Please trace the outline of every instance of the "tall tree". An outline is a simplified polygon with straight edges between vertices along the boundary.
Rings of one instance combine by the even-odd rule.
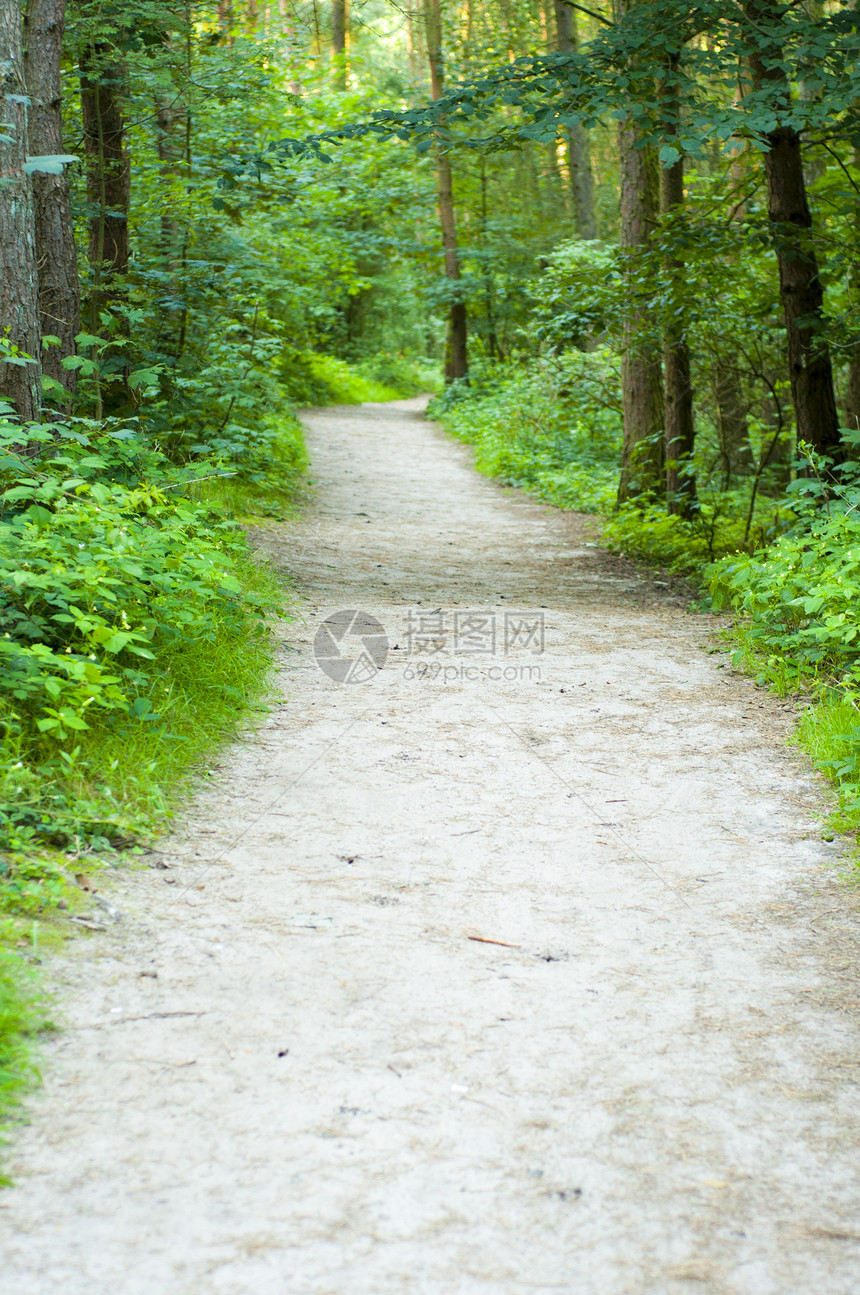
[[[81,100],[87,168],[87,193],[91,213],[89,223],[89,258],[94,271],[91,298],[91,329],[96,332],[100,307],[119,291],[116,279],[127,271],[129,258],[130,161],[126,148],[124,110],[127,82],[126,70],[112,41],[99,37],[87,44],[81,59]]]
[[[678,144],[680,110],[678,81],[680,53],[674,50],[667,53],[660,89],[660,96],[667,165],[662,166],[660,175],[661,213],[666,220],[665,234],[675,245],[665,258],[664,269],[670,307],[666,314],[664,337],[664,374],[666,481],[668,510],[673,513],[688,513],[696,491],[692,468],[695,431],[690,356],[684,300],[684,265],[677,248],[681,231],[677,223],[684,209],[684,159]]]
[[[76,384],[76,372],[63,367],[62,361],[75,353],[75,338],[80,326],[80,289],[68,179],[60,157],[64,156],[60,72],[66,0],[28,0],[25,29],[26,40],[25,69],[28,94],[31,101],[28,116],[29,153],[35,158],[46,156],[55,159],[49,171],[34,171],[35,237],[38,271],[39,313],[42,334],[59,337],[59,344],[48,347],[42,359],[44,372],[72,393]]]
[[[435,146],[439,213],[450,298],[445,364],[445,377],[448,382],[466,377],[468,373],[468,326],[466,305],[462,294],[461,275],[451,168],[449,156],[437,138]],[[424,24],[430,74],[432,99],[437,100],[443,96],[444,78],[441,0],[423,0]]]
[[[765,161],[770,217],[776,241],[782,303],[787,334],[790,380],[798,436],[819,452],[837,458],[842,455],[830,353],[823,335],[823,291],[812,233],[812,219],[806,191],[800,133],[787,118],[792,108],[791,86],[785,66],[783,32],[784,5],[763,0],[746,0],[744,6],[750,50],[750,64],[754,90],[761,105],[768,109],[774,125],[766,130],[767,151]]]
[[[853,344],[850,350],[845,397],[845,426],[855,432],[860,431],[860,341]],[[855,311],[860,300],[860,261],[856,252],[849,272],[849,283]],[[860,148],[855,146],[853,150],[853,165],[856,172],[860,175]]]
[[[595,211],[594,186],[588,133],[581,121],[566,129],[566,135],[571,189],[577,235],[584,239],[595,239],[597,235],[597,224]],[[578,47],[575,11],[565,0],[555,0],[555,8],[558,48],[561,53],[575,53]]]
[[[349,74],[349,0],[333,0],[332,7],[332,52],[334,63],[336,88],[346,90],[348,86]]]
[[[659,213],[659,182],[657,158],[654,148],[643,140],[634,119],[629,116],[619,122],[618,135],[620,181],[620,240],[628,286],[622,371],[623,437],[622,460],[618,498],[619,504],[635,494],[662,490],[664,465],[662,369],[659,350],[655,342],[643,335],[648,313],[647,296],[636,283],[641,255],[656,227]],[[614,0],[615,22],[622,22],[638,0]]]
[[[0,335],[19,353],[0,355],[0,397],[12,404],[21,420],[37,419],[41,405],[40,337],[33,187],[27,169],[27,89],[24,69],[21,9],[18,0],[0,0],[0,331]]]

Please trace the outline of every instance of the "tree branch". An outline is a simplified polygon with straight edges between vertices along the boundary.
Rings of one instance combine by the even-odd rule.
[[[582,13],[590,17],[600,23],[609,27],[613,27],[614,23],[596,12],[570,0],[559,0],[565,6]]]

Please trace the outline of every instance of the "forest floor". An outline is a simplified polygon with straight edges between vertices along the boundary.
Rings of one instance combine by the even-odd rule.
[[[702,651],[716,622],[688,611],[689,597],[592,545],[592,520],[547,508],[474,474],[466,447],[448,441],[412,401],[308,413],[316,498],[299,520],[259,527],[257,541],[298,587],[304,618],[287,626],[277,706],[255,732],[226,752],[179,827],[142,869],[121,875],[108,894],[123,918],[53,962],[65,1030],[47,1049],[44,1083],[8,1164],[17,1185],[0,1196],[2,1295],[518,1295],[521,1291],[589,1295],[854,1295],[860,1261],[858,925],[856,894],[841,881],[840,844],[821,841],[824,786],[785,745],[792,709],[732,672],[727,656]],[[336,683],[314,662],[313,639],[324,616],[355,607],[373,613],[389,634],[388,662],[366,682]],[[436,639],[436,653],[415,656],[421,635]]]

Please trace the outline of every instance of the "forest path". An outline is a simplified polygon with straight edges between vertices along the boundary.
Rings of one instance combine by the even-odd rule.
[[[819,841],[817,785],[785,748],[786,711],[700,648],[710,625],[587,541],[588,524],[477,477],[464,450],[422,419],[416,402],[308,413],[318,501],[299,522],[265,528],[258,541],[300,586],[307,624],[292,623],[279,685],[286,699],[246,741],[231,748],[155,867],[119,877],[114,896],[126,919],[59,964],[68,1029],[50,1048],[46,1080],[10,1165],[18,1186],[0,1196],[1,1295],[509,1295],[562,1291],[574,1295],[856,1295],[860,1257],[858,962],[854,897],[837,882],[836,847]],[[384,623],[393,651],[370,682],[334,683],[315,664],[311,642],[324,615],[361,607]],[[415,678],[408,631],[440,633],[439,670]],[[472,653],[453,653],[454,613],[487,613],[458,627]],[[545,652],[527,634],[544,608]],[[505,612],[522,640],[504,651]]]

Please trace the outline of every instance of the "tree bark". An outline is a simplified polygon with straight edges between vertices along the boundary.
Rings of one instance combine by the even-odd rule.
[[[845,402],[845,426],[855,432],[860,432],[860,344],[855,344],[851,349],[848,369]],[[856,277],[860,282],[860,274]]]
[[[446,277],[449,283],[450,301],[445,363],[445,382],[466,378],[468,374],[468,327],[467,312],[460,285],[461,276],[451,169],[448,157],[437,142],[435,150],[437,174],[439,214],[444,252]],[[442,45],[441,0],[423,0],[425,31],[431,83],[431,97],[436,100],[442,97],[444,85]]]
[[[831,361],[828,346],[820,334],[823,323],[823,290],[811,234],[812,220],[806,192],[800,136],[791,125],[777,125],[767,136],[768,148],[765,157],[770,219],[776,238],[782,303],[787,334],[789,370],[798,439],[807,443],[816,451],[838,461],[842,456]],[[755,87],[770,90],[776,121],[790,108],[791,90],[783,65],[779,29],[783,6],[758,0],[747,0],[744,9],[749,20],[752,49],[750,64]]]
[[[12,404],[22,422],[38,419],[41,407],[41,367],[34,201],[32,182],[24,169],[27,153],[27,90],[24,71],[21,12],[18,0],[0,0],[0,337],[5,335],[13,347],[31,358],[32,362],[9,363],[0,361],[0,398]]]
[[[349,0],[333,0],[332,7],[332,52],[335,70],[334,75],[335,88],[344,91],[348,88],[349,72]]]
[[[697,496],[692,466],[695,432],[690,356],[687,338],[687,322],[684,301],[684,264],[676,249],[665,257],[666,282],[671,285],[672,308],[664,335],[664,414],[667,505],[669,513],[688,516]],[[666,73],[661,88],[660,98],[663,117],[663,135],[667,143],[674,144],[678,138],[680,109],[677,80],[680,56],[673,53],[666,57]],[[664,218],[680,217],[684,207],[684,163],[682,156],[660,171],[661,213]]]
[[[856,342],[850,349],[845,398],[845,426],[855,432],[860,432],[860,342]],[[855,311],[860,300],[860,261],[853,259],[850,269],[849,279],[852,301]],[[860,148],[855,147],[853,151],[853,167],[860,172]]]
[[[173,189],[183,156],[182,142],[177,138],[177,126],[184,124],[186,114],[183,106],[177,103],[176,94],[161,94],[156,101],[156,138],[160,172],[167,194]],[[174,284],[179,267],[181,236],[174,209],[170,203],[166,202],[160,215],[160,253],[164,270]]]
[[[634,122],[629,118],[619,123],[618,136],[620,171],[620,243],[628,281],[623,359],[622,364],[623,446],[618,502],[622,503],[635,495],[661,493],[664,483],[663,390],[661,360],[658,345],[642,335],[648,312],[647,297],[632,283],[642,252],[657,224],[659,208],[659,181],[656,154],[650,146],[639,147],[640,138]],[[615,0],[615,21],[620,21],[637,0]]]
[[[49,346],[42,357],[43,371],[71,393],[76,389],[76,371],[63,368],[62,360],[76,353],[75,339],[80,327],[80,287],[68,181],[65,171],[58,175],[35,172],[33,179],[36,254],[38,266],[39,315],[42,334],[58,336],[61,344]],[[25,70],[28,92],[31,102],[28,117],[29,152],[32,156],[65,154],[63,143],[60,69],[66,0],[29,0],[25,28],[26,39]]]
[[[234,42],[235,18],[232,0],[217,0],[216,10],[219,30],[228,45],[232,46]]]
[[[128,217],[130,202],[130,164],[125,145],[123,102],[126,85],[125,71],[111,47],[100,43],[88,47],[81,60],[81,96],[85,147],[87,158],[87,195],[93,212],[89,224],[89,258],[93,269],[92,312],[91,326],[96,330],[100,306],[116,295],[120,288],[113,281],[127,272],[129,257]]]
[[[571,190],[577,235],[583,239],[597,239],[597,225],[595,209],[593,176],[590,157],[590,144],[588,134],[582,123],[577,123],[566,131]],[[576,27],[575,12],[562,0],[554,0],[559,52],[574,53],[578,45]]]
[[[718,440],[723,470],[723,489],[730,489],[734,477],[751,472],[753,466],[749,442],[749,430],[746,410],[742,397],[739,375],[723,359],[718,359],[713,372],[714,398],[716,407]]]

